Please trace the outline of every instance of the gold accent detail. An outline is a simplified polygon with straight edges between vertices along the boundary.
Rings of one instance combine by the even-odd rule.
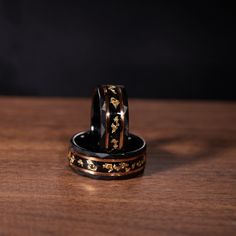
[[[112,120],[116,123],[120,122],[119,121],[119,117],[117,116]]]
[[[143,164],[141,163],[143,162],[139,161],[135,164],[139,167]]]
[[[109,169],[108,170],[109,173],[113,171],[114,170],[118,172],[121,171],[125,170],[123,171],[128,172],[130,171],[129,164],[124,162],[120,163],[118,165],[114,164],[113,165],[109,163],[107,163],[103,164],[103,168],[105,169]]]
[[[112,123],[111,127],[112,129],[112,133],[116,132],[117,128],[118,130],[119,124],[119,119],[117,115],[113,120],[115,123]]]
[[[118,105],[120,104],[119,100],[115,99],[117,98],[111,97],[110,100],[110,104],[111,102],[116,109],[117,109]]]
[[[103,168],[105,169],[109,169],[108,170],[109,173],[113,171],[113,167],[112,164],[105,163],[104,165],[103,163]]]
[[[128,163],[124,162],[122,162],[118,164],[113,164],[113,165],[109,163],[107,163],[103,164],[103,168],[108,170],[109,173],[113,171],[114,170],[118,172],[121,171],[130,172],[130,171],[135,169],[135,166],[140,167],[138,168],[143,167],[144,167],[143,165],[145,162],[145,155],[142,160],[140,160],[137,162],[132,163],[131,168]]]
[[[121,168],[122,169],[126,169],[124,168],[129,167],[129,164],[124,162],[123,162],[121,164],[120,162]]]
[[[83,167],[83,161],[80,159],[78,159],[77,163],[81,166]]]
[[[70,161],[70,165],[72,165],[73,164],[75,160],[75,157],[72,153],[71,156],[69,160]]]
[[[137,167],[138,167],[142,166],[145,162],[145,157],[141,160],[140,160],[136,163]]]
[[[117,92],[115,90],[116,87],[111,85],[112,86],[108,86],[108,90],[110,90],[113,94],[117,94]]]
[[[120,171],[121,167],[119,163],[119,165],[114,164],[113,167],[113,169],[117,171],[117,172]]]
[[[112,133],[116,132],[116,131],[118,128],[119,124],[115,124],[113,122],[111,126],[112,130]]]
[[[89,166],[87,166],[89,170],[96,171],[97,170],[97,166],[90,160],[87,160],[87,165]]]
[[[113,144],[113,148],[116,149],[118,148],[118,140],[114,139],[112,139],[111,142]]]

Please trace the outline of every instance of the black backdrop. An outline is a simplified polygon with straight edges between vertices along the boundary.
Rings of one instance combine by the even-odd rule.
[[[159,98],[235,99],[234,88],[231,83],[233,76],[232,50],[233,36],[232,7],[223,1],[190,1],[180,4],[179,0],[172,3],[166,1],[155,3],[147,1],[130,3],[117,1],[105,3],[101,1],[81,3],[77,1],[0,1],[0,95],[70,96],[89,96],[94,86],[107,83],[123,84],[127,87],[129,96]]]

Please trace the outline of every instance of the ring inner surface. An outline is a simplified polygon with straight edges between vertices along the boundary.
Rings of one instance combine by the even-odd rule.
[[[124,156],[135,155],[139,153],[139,152],[142,153],[145,148],[146,145],[143,139],[135,135],[131,134],[129,134],[129,136],[127,140],[128,143],[127,148],[125,152],[117,153],[111,153],[113,154],[100,152],[100,148],[99,147],[92,137],[89,131],[75,135],[72,139],[72,144],[81,152],[89,153],[100,157],[103,158],[107,156],[114,156],[114,157],[123,155]]]

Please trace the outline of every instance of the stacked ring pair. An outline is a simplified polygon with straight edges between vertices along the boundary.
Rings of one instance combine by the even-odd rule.
[[[78,133],[71,138],[71,140],[68,157],[70,166],[79,174],[98,179],[125,179],[134,177],[142,174],[145,168],[146,156],[146,144],[143,139],[135,135],[129,133],[128,98],[124,87],[120,85],[102,85],[95,89],[92,101],[91,122],[90,131]]]

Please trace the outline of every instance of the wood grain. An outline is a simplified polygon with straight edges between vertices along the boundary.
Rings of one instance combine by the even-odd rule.
[[[78,131],[87,130],[89,126],[90,100],[85,99],[11,98],[1,97],[0,102],[0,235],[35,235],[130,235],[235,235],[236,229],[236,104],[232,102],[198,102],[139,100],[130,100],[130,128],[132,132],[144,137],[148,143],[148,161],[144,176],[134,179],[119,181],[100,181],[79,176],[68,167],[66,156],[69,138]]]

